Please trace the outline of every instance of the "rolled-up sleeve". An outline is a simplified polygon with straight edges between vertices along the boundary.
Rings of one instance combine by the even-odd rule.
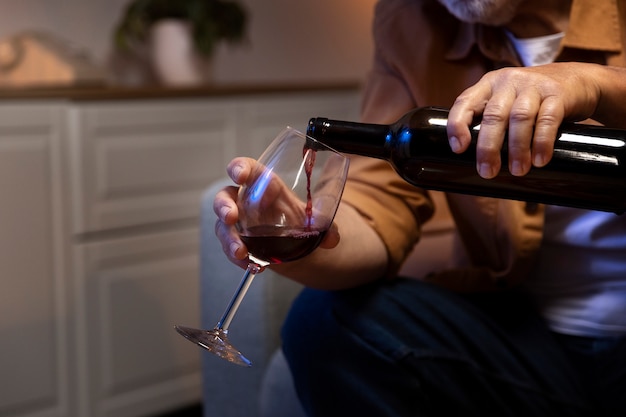
[[[381,238],[386,246],[389,257],[388,276],[395,276],[406,257],[420,237],[421,224],[432,216],[433,210],[432,202],[426,193],[409,185],[396,174],[387,162],[369,158],[355,157],[351,160],[350,175],[343,197],[343,202],[349,204],[357,210],[377,233]]]

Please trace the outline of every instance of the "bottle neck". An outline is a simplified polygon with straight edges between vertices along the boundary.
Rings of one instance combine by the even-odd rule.
[[[389,125],[358,123],[345,121],[333,120],[318,117],[310,119],[307,129],[307,135],[315,139],[340,152],[354,154],[382,159],[386,159],[390,154],[391,129]]]

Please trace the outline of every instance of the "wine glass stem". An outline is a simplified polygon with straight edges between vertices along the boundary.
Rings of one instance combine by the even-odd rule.
[[[260,272],[262,268],[253,262],[249,263],[240,283],[237,289],[225,311],[222,317],[217,324],[216,328],[221,330],[226,333],[231,322],[248,290],[256,274]]]

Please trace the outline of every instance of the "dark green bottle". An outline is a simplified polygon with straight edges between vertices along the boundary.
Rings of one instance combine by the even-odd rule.
[[[371,124],[315,118],[309,121],[306,134],[341,152],[377,158],[388,161],[405,180],[418,187],[449,192],[566,206],[622,213],[626,210],[626,130],[579,124],[562,124],[556,143],[552,160],[544,168],[532,168],[527,175],[519,177],[513,176],[504,168],[494,179],[484,179],[476,172],[475,145],[479,129],[479,120],[470,128],[473,138],[471,147],[463,154],[456,154],[450,149],[446,129],[448,110],[439,108],[426,107],[413,110],[391,125]],[[502,167],[508,167],[506,145],[502,151]]]

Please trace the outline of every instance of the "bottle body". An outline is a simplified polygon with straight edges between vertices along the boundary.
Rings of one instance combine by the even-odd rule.
[[[420,108],[409,112],[397,122],[391,125],[377,125],[338,121],[318,118],[311,119],[307,131],[308,135],[342,152],[374,157],[388,161],[405,180],[418,187],[449,192],[575,207],[622,213],[626,210],[626,130],[576,124],[564,124],[555,143],[553,159],[543,168],[532,168],[527,175],[520,177],[513,176],[504,168],[494,179],[483,179],[476,171],[475,146],[480,126],[478,120],[470,129],[473,138],[469,149],[460,155],[452,152],[448,143],[446,128],[448,111],[444,109],[434,108]],[[502,151],[502,167],[508,166],[508,152],[505,145]]]

